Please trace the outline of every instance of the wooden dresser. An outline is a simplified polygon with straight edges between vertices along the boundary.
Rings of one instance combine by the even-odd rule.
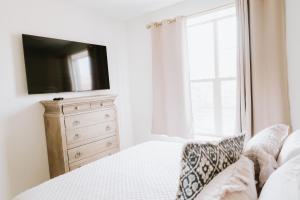
[[[94,96],[90,97],[84,97],[60,100],[56,101],[43,101],[41,102],[45,108],[44,118],[46,133],[48,155],[50,176],[52,178],[82,166],[86,164],[119,151],[119,137],[117,119],[117,114],[114,102],[116,96]]]

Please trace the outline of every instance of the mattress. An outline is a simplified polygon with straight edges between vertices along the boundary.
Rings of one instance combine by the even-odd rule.
[[[78,169],[50,180],[38,186],[28,190],[15,197],[14,200],[105,200],[166,200],[175,199],[178,187],[178,183],[180,172],[180,161],[183,144],[172,142],[162,142],[158,141],[144,143],[120,152],[114,155],[99,160],[84,166]]]

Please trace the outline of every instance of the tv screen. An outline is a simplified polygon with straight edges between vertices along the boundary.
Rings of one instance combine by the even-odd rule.
[[[104,46],[49,38],[28,35],[22,34],[27,79],[28,93],[30,94],[51,93],[84,91],[110,89],[106,46]]]

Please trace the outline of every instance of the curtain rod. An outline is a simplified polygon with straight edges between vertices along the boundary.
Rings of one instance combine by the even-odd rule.
[[[223,4],[223,5],[209,9],[204,10],[187,15],[183,16],[186,17],[191,17],[199,15],[204,15],[202,14],[208,13],[212,11],[214,11],[226,8],[226,7],[230,7],[236,4],[233,2],[231,3]],[[176,22],[176,16],[175,18],[167,19],[157,22],[154,22],[147,25],[146,26],[147,29],[150,29],[154,27],[158,27],[158,26],[162,25],[162,23],[166,21],[168,24],[171,23]]]

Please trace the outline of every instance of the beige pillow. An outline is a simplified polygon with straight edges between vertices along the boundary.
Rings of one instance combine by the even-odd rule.
[[[253,162],[244,156],[242,156],[237,162],[231,165],[219,174],[207,185],[204,188],[194,200],[257,200],[257,195],[254,176],[254,169]]]
[[[282,124],[278,124],[265,129],[256,134],[253,138],[248,141],[244,150],[244,154],[254,162],[256,177],[258,177],[259,183],[259,187],[262,187],[268,178],[272,173],[278,166],[276,160],[283,143],[288,134],[289,126]]]

